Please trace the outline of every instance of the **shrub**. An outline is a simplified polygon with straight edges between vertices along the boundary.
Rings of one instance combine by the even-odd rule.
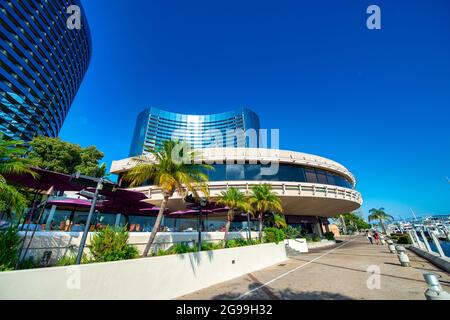
[[[25,259],[18,264],[18,270],[26,270],[31,269],[40,268],[40,262],[32,257],[28,257],[30,258]]]
[[[399,237],[397,241],[397,244],[412,244],[412,241],[409,235],[403,235]]]
[[[75,265],[76,263],[76,258],[77,256],[73,254],[68,254],[70,255],[65,255],[63,256],[57,261],[56,266],[60,267],[64,266],[68,266]],[[83,254],[81,261],[81,264],[87,264],[91,262],[87,256],[86,254]]]
[[[206,243],[202,243],[202,251],[208,251],[222,249],[223,247],[224,246],[220,243],[216,243],[208,242]]]
[[[175,245],[168,250],[170,254],[183,254],[191,252],[196,252],[197,250],[197,246],[195,245],[192,247],[189,246],[188,243],[179,243]]]
[[[124,260],[137,258],[139,255],[137,248],[128,244],[128,239],[129,235],[125,228],[121,229],[118,229],[110,227],[106,227],[98,232],[93,238],[91,242],[90,250],[94,262],[103,262]]]
[[[237,247],[248,246],[248,245],[253,243],[253,241],[250,242],[245,239],[230,239],[232,240],[227,240],[225,243],[225,247],[228,248],[233,248]]]
[[[19,257],[19,253],[21,241],[20,237],[16,228],[12,227],[4,231],[0,231],[0,271],[9,271],[14,269]]]
[[[332,232],[326,232],[328,233],[324,233],[326,234],[324,235],[327,240],[334,241],[335,239],[334,233]]]
[[[320,242],[322,240],[320,236],[316,235],[313,235],[312,237],[312,241],[315,242]]]
[[[308,242],[312,242],[313,240],[312,236],[308,234],[306,234],[302,237]]]
[[[301,228],[295,228],[291,226],[288,226],[283,230],[287,239],[297,239],[301,234]]]
[[[269,243],[274,243],[278,244],[279,242],[284,241],[285,237],[286,237],[283,231],[283,230],[276,228],[267,228],[265,229],[264,230],[264,242]]]

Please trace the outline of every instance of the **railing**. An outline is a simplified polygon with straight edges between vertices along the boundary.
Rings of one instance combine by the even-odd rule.
[[[442,248],[441,244],[439,240],[434,233],[427,228],[426,231],[435,245],[437,252],[434,252],[431,247],[426,236],[425,231],[420,230],[420,238],[417,230],[411,230],[407,231],[407,232],[411,239],[413,246],[417,248],[436,255],[436,254],[443,258],[447,258],[445,253]],[[450,241],[450,236],[448,231],[444,231],[446,234],[448,240]]]
[[[271,185],[274,192],[281,196],[317,197],[342,199],[355,202],[362,204],[363,200],[361,194],[357,191],[337,186],[333,186],[320,184],[287,182],[269,181],[232,181],[228,182],[210,182],[208,185],[208,190],[211,197],[215,197],[220,195],[220,192],[231,187],[237,188],[241,191],[248,194],[251,187],[263,183],[267,183]],[[134,190],[145,192],[150,200],[158,199],[162,198],[162,191],[159,187],[150,187],[137,188]],[[173,196],[176,198],[181,196],[177,193]]]

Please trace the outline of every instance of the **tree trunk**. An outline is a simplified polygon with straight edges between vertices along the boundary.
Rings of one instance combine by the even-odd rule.
[[[384,223],[383,219],[380,219],[380,223],[384,234],[388,234],[387,233]]]
[[[233,220],[234,213],[232,209],[231,208],[228,212],[226,225],[225,227],[224,244],[225,247],[225,243],[228,237],[228,235],[232,220]]]
[[[161,204],[160,210],[154,225],[149,239],[145,249],[143,253],[143,257],[147,257],[151,247],[156,237],[156,235],[159,230],[160,226],[164,213],[169,197],[168,196],[164,196],[164,198]]]
[[[262,240],[262,236],[263,220],[263,214],[262,212],[259,216],[259,242],[263,241]]]

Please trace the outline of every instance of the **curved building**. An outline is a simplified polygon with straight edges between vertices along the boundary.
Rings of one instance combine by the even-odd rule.
[[[249,192],[251,187],[263,183],[269,183],[281,199],[287,221],[294,223],[299,219],[309,220],[305,217],[319,217],[328,218],[358,209],[362,204],[363,200],[361,194],[355,190],[356,180],[352,173],[346,168],[337,162],[321,157],[309,154],[283,150],[242,148],[202,149],[202,157],[205,162],[212,163],[216,170],[208,171],[210,200],[214,201],[225,190],[230,187],[236,187],[245,193]],[[150,185],[132,189],[145,193],[152,204],[159,205],[164,197],[161,191],[157,186]],[[132,158],[113,162],[110,172],[120,175],[127,171],[135,165]],[[181,195],[176,194],[170,199],[168,207],[172,210],[183,210],[186,206]]]
[[[152,107],[145,110],[138,115],[130,151],[130,157],[144,154],[150,150],[154,150],[161,146],[165,140],[170,140],[174,138],[188,142],[195,148],[200,149],[208,147],[212,144],[215,146],[250,146],[244,133],[254,128],[256,137],[260,127],[259,117],[252,111],[246,108],[242,108],[227,112],[207,115],[192,115],[175,113],[166,111]]]
[[[81,28],[70,30],[67,26],[67,21],[70,16],[67,12],[67,8],[72,5],[77,5],[81,8],[80,0],[10,0],[0,2],[0,132],[11,138],[26,140],[31,140],[34,136],[39,135],[54,137],[58,135],[83,78],[88,68],[92,50],[91,38],[88,24],[84,12],[81,10]]]
[[[150,109],[141,114],[134,138],[140,138],[140,150],[136,149],[136,154],[142,154],[143,146],[147,145],[152,149],[163,141],[171,138],[170,133],[179,126],[194,135],[195,148],[200,149],[195,160],[212,165],[215,169],[204,171],[208,176],[209,201],[213,203],[221,196],[222,192],[231,187],[235,187],[244,193],[249,194],[253,185],[270,184],[274,192],[280,197],[287,223],[295,227],[300,227],[309,233],[323,236],[323,232],[329,232],[328,219],[360,208],[363,202],[362,196],[356,189],[356,179],[346,167],[332,160],[315,155],[292,151],[247,146],[243,147],[230,146],[220,147],[210,147],[201,140],[203,130],[209,126],[219,125],[226,129],[229,123],[233,129],[238,123],[240,128],[253,127],[259,129],[258,116],[246,109],[242,109],[242,116],[238,112],[207,116],[178,115],[155,109]],[[167,204],[168,212],[165,224],[172,230],[183,231],[182,227],[189,224],[189,215],[193,212],[188,210],[183,195],[175,192]],[[151,181],[146,181],[143,185],[132,190],[144,193],[148,199],[144,201],[160,207],[163,199],[163,191]],[[124,187],[128,187],[121,177],[138,163],[134,157],[113,162],[110,172],[119,176],[119,183]],[[222,230],[226,213],[215,212],[208,219],[208,225],[213,219],[216,230]],[[233,223],[237,230],[245,228],[246,217],[236,214]],[[148,155],[148,161],[155,161],[153,155]],[[193,214],[191,224],[195,221],[195,214]],[[149,217],[146,221],[140,223],[149,224]],[[177,225],[177,219],[183,220]],[[254,220],[251,229],[255,228]],[[173,116],[170,121],[166,118]],[[173,214],[182,216],[177,218]]]

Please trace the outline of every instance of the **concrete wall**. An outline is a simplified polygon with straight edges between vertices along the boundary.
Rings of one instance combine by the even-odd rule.
[[[431,253],[421,249],[414,246],[407,246],[407,248],[423,258],[429,261],[436,266],[449,273],[450,273],[450,259],[446,257],[442,257],[438,254],[433,252]]]
[[[335,245],[336,243],[336,241],[323,240],[319,242],[308,242],[307,245],[309,250],[313,249],[329,247]]]
[[[202,289],[287,260],[284,243],[279,244],[268,244],[179,255],[157,257],[115,262],[66,267],[59,267],[0,273],[0,299],[54,299],[58,300],[101,299],[172,299]]]
[[[301,253],[309,253],[308,246],[306,239],[287,239],[289,240],[285,240],[285,244],[292,249]]]
[[[45,251],[52,251],[51,265],[53,264],[61,257],[68,254],[76,254],[83,233],[77,232],[58,232],[36,232],[27,255],[28,258],[33,256],[33,259],[41,259]],[[159,232],[156,237],[155,244],[156,249],[161,249],[165,250],[169,248],[176,242],[198,241],[198,232],[175,233],[167,232]],[[129,243],[136,246],[142,254],[151,233],[129,233]],[[202,241],[217,242],[224,239],[224,232],[204,232],[202,235]],[[247,240],[248,234],[245,232],[231,232],[228,239],[242,238]],[[25,248],[28,244],[32,232],[29,232],[26,239]],[[258,237],[258,232],[252,232],[252,238],[255,239]],[[93,233],[89,233],[87,244],[88,246]],[[22,238],[26,232],[20,232]],[[88,253],[88,249],[85,249],[86,253]]]

